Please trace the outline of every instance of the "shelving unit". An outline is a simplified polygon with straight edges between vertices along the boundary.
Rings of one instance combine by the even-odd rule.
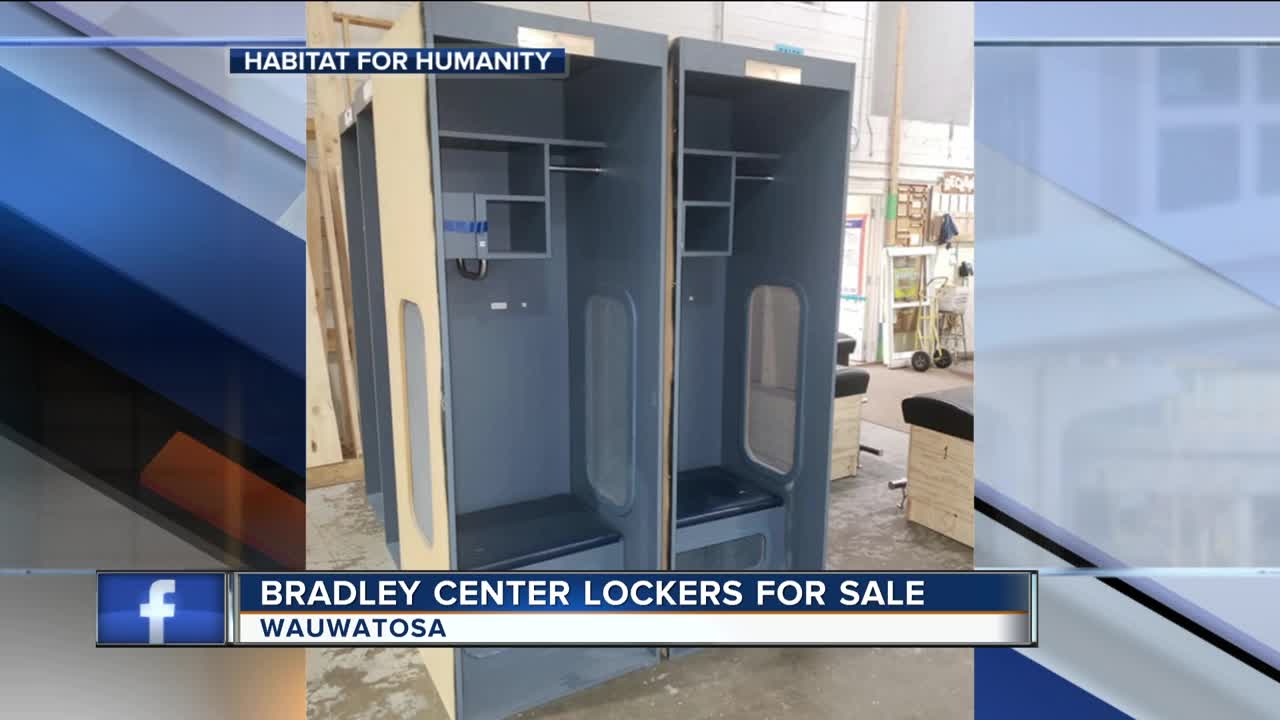
[[[509,260],[546,259],[550,257],[548,241],[551,234],[550,173],[570,173],[592,178],[603,173],[602,162],[607,146],[604,142],[488,133],[441,130],[438,136],[441,149],[445,216],[441,225],[446,237],[446,258],[456,260]]]
[[[674,45],[678,196],[675,403],[670,560],[672,570],[739,570],[818,569],[823,568],[837,304],[812,301],[838,295],[853,72],[852,65],[681,38]],[[760,62],[797,68],[803,82],[791,84],[747,76],[748,65]]]
[[[772,181],[773,166],[780,156],[774,153],[768,153],[686,147],[682,149],[680,173],[681,198],[679,224],[679,232],[682,240],[681,254],[686,257],[704,257],[732,255],[733,222],[737,183],[743,181]]]

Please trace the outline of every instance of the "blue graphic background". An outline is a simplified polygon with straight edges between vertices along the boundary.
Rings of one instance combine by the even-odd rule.
[[[1183,570],[1277,566],[1280,539],[1274,520],[1280,497],[1280,364],[1266,348],[1280,347],[1280,252],[1270,220],[1280,202],[1280,4],[1225,3],[977,3],[975,21],[975,168],[982,209],[981,292],[977,296],[984,378],[975,385],[978,499],[1017,511],[1019,522],[1105,569],[1155,568],[1151,577],[1127,580],[1156,604],[1238,651],[1234,656],[1096,580],[1041,576],[1040,647],[1013,654],[977,653],[976,717],[1025,716],[1016,689],[1067,683],[1134,717],[1271,717],[1280,698],[1276,576],[1188,576]],[[1060,561],[988,517],[977,518],[975,564],[982,567],[1049,567]],[[1017,667],[1024,657],[1050,671],[1033,673]]]
[[[168,578],[175,579],[175,591],[165,596],[165,602],[175,605],[174,617],[165,619],[165,644],[221,644],[226,642],[226,575],[222,573],[164,573],[158,574],[136,573],[99,573],[98,578],[98,644],[149,644],[149,619],[140,615],[140,606],[150,600],[150,589],[153,582]]]

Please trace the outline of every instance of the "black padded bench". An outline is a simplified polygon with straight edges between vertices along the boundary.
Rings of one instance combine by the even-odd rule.
[[[847,366],[851,356],[856,346],[856,340],[847,334],[841,333],[837,333],[836,358],[836,364],[842,366]]]
[[[459,569],[465,571],[501,571],[519,568],[618,542],[621,538],[620,534],[601,522],[593,510],[575,496],[565,494],[467,513],[459,516],[456,525]]]
[[[677,527],[686,527],[780,506],[783,500],[717,465],[679,472],[677,499]]]
[[[839,398],[866,393],[869,385],[870,373],[862,368],[837,366],[836,370],[835,391],[835,397]]]
[[[974,436],[973,393],[972,385],[909,397],[902,401],[903,421],[910,425],[926,428],[950,436],[972,441]]]

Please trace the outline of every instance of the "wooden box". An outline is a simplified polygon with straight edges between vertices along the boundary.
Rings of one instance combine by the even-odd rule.
[[[907,519],[929,528],[971,547],[974,543],[974,459],[973,442],[914,425],[911,429],[908,465],[907,506]]]

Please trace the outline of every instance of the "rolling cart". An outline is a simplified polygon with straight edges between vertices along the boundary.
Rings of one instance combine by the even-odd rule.
[[[922,295],[925,299],[918,316],[917,329],[917,345],[920,349],[914,352],[911,357],[911,367],[919,372],[925,372],[932,366],[944,369],[950,366],[954,359],[954,355],[943,343],[940,333],[939,294],[948,282],[948,278],[940,276],[929,279],[922,290]]]

